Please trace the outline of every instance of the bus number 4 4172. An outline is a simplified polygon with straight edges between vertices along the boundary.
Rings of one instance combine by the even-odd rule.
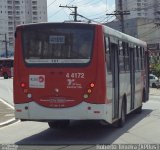
[[[66,78],[85,78],[85,77],[84,73],[67,73],[66,76]]]

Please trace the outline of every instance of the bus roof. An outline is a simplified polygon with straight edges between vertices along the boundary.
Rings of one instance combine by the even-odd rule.
[[[124,41],[130,42],[134,44],[137,44],[144,47],[147,47],[147,43],[141,40],[126,34],[119,31],[111,28],[107,26],[103,25],[104,31],[105,33],[111,36],[119,38],[123,40]]]
[[[147,47],[147,46],[146,42],[145,42],[141,40],[126,34],[114,29],[102,24],[91,23],[81,22],[53,22],[55,23],[49,22],[43,22],[45,23],[41,22],[43,23],[33,23],[21,25],[17,26],[17,29],[21,29],[22,28],[23,30],[23,27],[28,27],[40,25],[40,26],[47,25],[58,24],[56,25],[61,24],[70,24],[74,25],[72,24],[76,25],[74,24],[81,25],[87,25],[98,26],[102,26],[104,30],[105,33],[111,36],[119,38],[123,40],[124,41],[129,42],[140,45],[140,46]]]
[[[20,29],[22,28],[23,30],[23,27],[28,27],[41,25],[39,26],[48,25],[56,24],[54,25],[58,24],[56,25],[63,24],[69,24],[76,25],[74,24],[81,25],[97,25],[95,24],[90,23],[78,22],[43,22],[39,23],[31,23],[27,24],[19,25],[15,28]]]

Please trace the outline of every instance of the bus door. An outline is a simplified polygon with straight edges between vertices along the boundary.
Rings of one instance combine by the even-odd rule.
[[[130,84],[131,88],[130,86],[131,92],[131,98],[130,109],[131,111],[134,107],[135,95],[135,51],[134,47],[130,47],[129,55],[130,59]]]
[[[145,97],[144,102],[148,101],[149,97],[149,93],[148,95],[149,91],[149,51],[145,51],[144,56],[144,61],[145,75],[146,76],[145,81],[145,95],[146,93]]]
[[[116,39],[110,38],[111,55],[112,66],[112,70],[113,84],[113,98],[112,109],[112,113],[113,115],[112,114],[113,119],[114,119],[118,118],[119,114],[119,68],[118,53],[118,39]]]

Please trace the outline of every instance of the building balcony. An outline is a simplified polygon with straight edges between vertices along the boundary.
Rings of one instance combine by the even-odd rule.
[[[8,10],[12,10],[14,8],[12,6],[8,6]]]
[[[20,21],[20,17],[15,17],[16,22],[17,21]]]
[[[32,20],[38,20],[38,19],[37,15],[32,15]]]
[[[8,33],[9,37],[13,37],[14,35],[14,33],[12,32],[10,32]]]
[[[21,23],[20,19],[19,21],[16,21],[16,26],[21,24]]]
[[[8,20],[10,21],[14,19],[13,18],[12,16],[8,16]]]
[[[32,9],[34,11],[38,10],[37,9],[37,6],[33,6]]]
[[[38,12],[37,11],[33,11],[32,14],[37,16],[38,14]]]
[[[8,22],[8,25],[11,26],[13,25],[13,22]]]
[[[16,17],[18,15],[19,16],[20,15],[20,11],[16,11],[15,13]]]
[[[10,31],[13,31],[15,29],[12,27],[8,27],[9,32]]]
[[[13,3],[16,5],[20,5],[20,1],[17,0]]]
[[[13,4],[12,0],[8,0],[7,3],[8,5],[12,5]]]
[[[20,6],[15,6],[16,11],[17,10],[20,10]]]
[[[12,12],[8,12],[8,16],[13,16],[13,13]]]
[[[35,0],[36,1],[32,1],[32,6],[35,5],[37,6],[37,1]]]
[[[9,41],[12,42],[13,41],[13,37],[9,37]]]

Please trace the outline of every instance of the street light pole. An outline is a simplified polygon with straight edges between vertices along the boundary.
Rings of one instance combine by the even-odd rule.
[[[5,36],[5,40],[1,41],[5,43],[5,48],[6,58],[8,58],[8,48],[7,44],[8,44],[7,38],[7,34],[5,33],[6,34],[1,34],[0,32],[0,35],[4,35]]]
[[[5,44],[6,54],[6,58],[8,58],[8,53],[7,40],[7,35],[5,33],[5,42],[4,40]]]

